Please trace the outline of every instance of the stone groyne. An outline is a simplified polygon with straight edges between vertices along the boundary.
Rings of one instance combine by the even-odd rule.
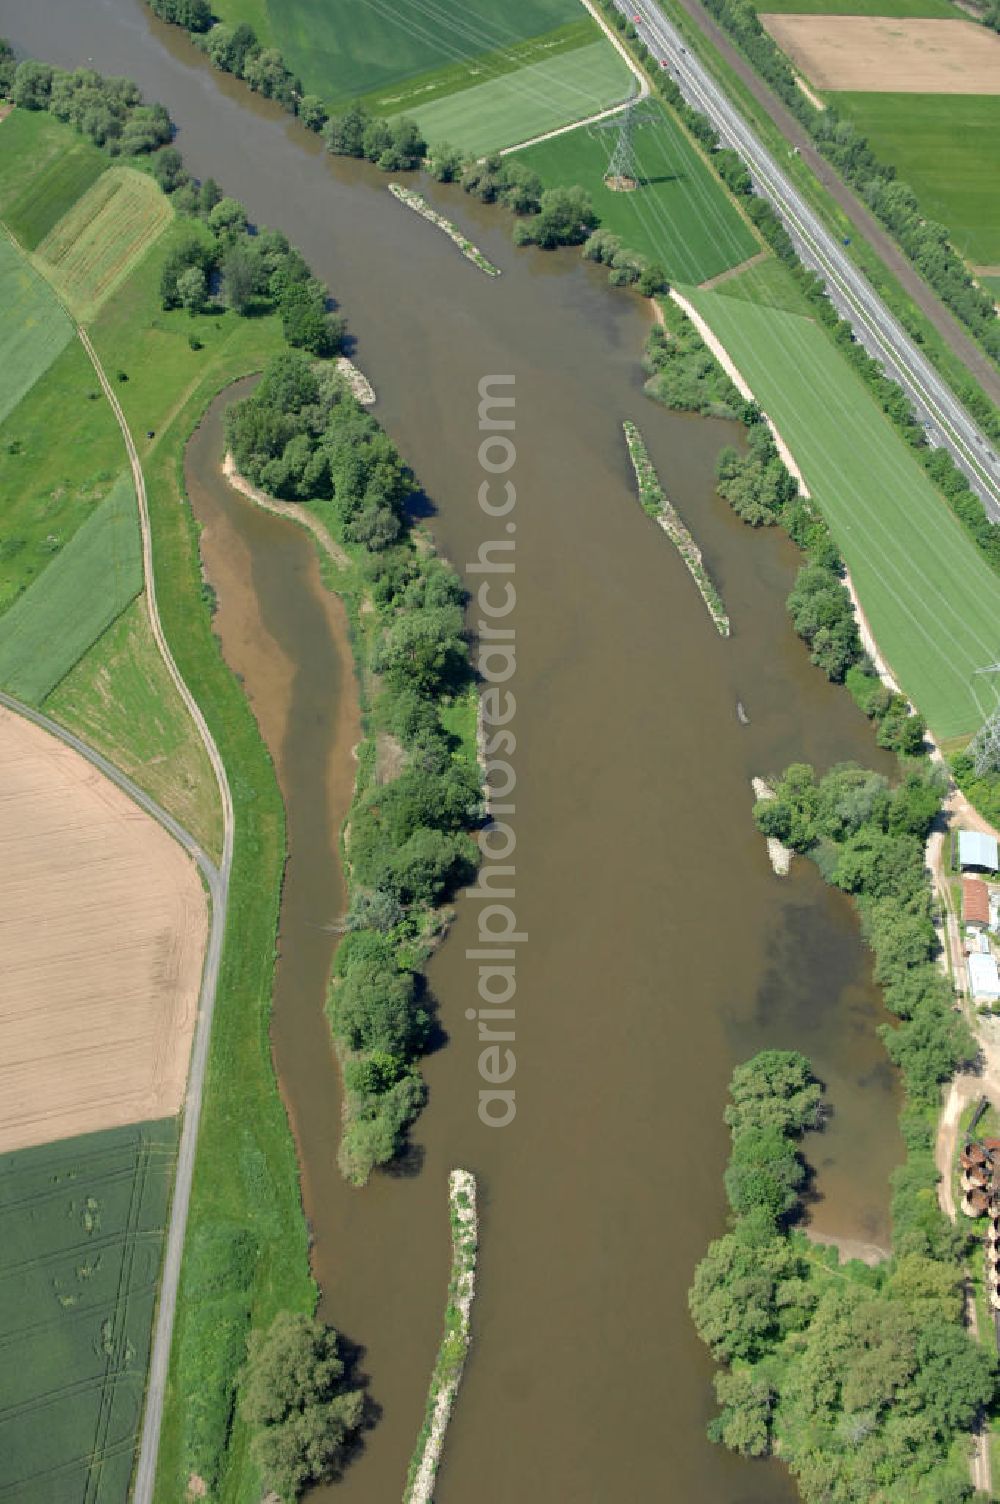
[[[410,1466],[402,1504],[432,1504],[434,1482],[443,1451],[445,1434],[462,1375],[470,1343],[470,1313],[475,1287],[478,1229],[475,1177],[468,1171],[456,1169],[449,1175],[449,1206],[452,1237],[452,1260],[444,1333],[431,1379],[425,1417]]]

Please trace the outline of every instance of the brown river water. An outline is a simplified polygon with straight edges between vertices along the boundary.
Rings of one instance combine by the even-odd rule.
[[[489,374],[515,376],[517,672],[514,910],[527,940],[517,949],[517,1119],[502,1130],[478,1120],[478,1042],[465,1011],[476,1003],[476,905],[460,898],[456,926],[429,969],[447,1045],[425,1062],[431,1102],[416,1127],[417,1162],[408,1174],[376,1176],[363,1193],[347,1189],[334,1166],[340,1102],[321,1004],[335,937],[326,927],[344,908],[336,839],[349,794],[357,716],[340,606],[324,592],[309,535],[232,494],[221,478],[221,403],[193,438],[186,465],[227,659],[241,675],[275,759],[288,811],[289,865],[283,901],[273,1037],[280,1078],[298,1142],[324,1315],[360,1344],[382,1418],[345,1480],[322,1497],[380,1504],[399,1497],[440,1332],[448,1269],[447,1170],[459,1163],[478,1173],[483,1203],[473,1351],[449,1433],[437,1504],[779,1503],[796,1495],[779,1466],[744,1464],[706,1442],[712,1366],[689,1321],[685,1296],[697,1258],[725,1224],[723,1094],[733,1064],[762,1046],[801,1047],[828,1085],[834,1119],[806,1148],[818,1172],[811,1214],[818,1229],[878,1242],[887,1238],[887,1175],[900,1158],[896,1085],[875,1030],[884,1017],[850,905],[801,862],[784,883],[774,878],[750,819],[750,777],[797,759],[890,766],[847,696],[812,668],[783,611],[797,556],[783,537],[746,530],[713,493],[713,463],[732,426],[663,412],[643,396],[639,356],[650,314],[571,253],[515,252],[505,214],[473,205],[456,190],[427,190],[504,271],[488,280],[435,231],[393,201],[375,170],[325,159],[316,140],[237,84],[213,74],[181,35],[151,20],[136,0],[0,0],[0,33],[46,60],[130,75],[171,110],[188,167],[244,200],[253,219],[283,227],[340,299],[380,402],[375,411],[422,481],[440,550],[462,569],[499,530],[479,509],[478,381]],[[734,622],[732,640],[720,639],[676,553],[637,505],[620,426],[628,415],[640,423],[666,488],[700,543]]]

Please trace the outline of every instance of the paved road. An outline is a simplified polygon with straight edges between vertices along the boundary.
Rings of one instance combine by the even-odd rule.
[[[224,764],[202,713],[179,672],[162,629],[157,602],[149,515],[144,477],[138,454],[120,403],[85,329],[76,327],[120,428],[129,458],[139,510],[147,604],[154,638],[166,667],[198,731],[214,770],[223,809],[223,856],[217,871],[202,853],[199,862],[208,882],[213,907],[189,1076],[147,1382],[142,1431],[133,1490],[133,1504],[152,1504],[182,1257],[190,1199],[198,1131],[227,910],[233,848],[234,822],[232,799]],[[176,822],[170,823],[172,833],[182,832]],[[156,817],[171,820],[161,810]],[[114,772],[121,787],[123,775]]]
[[[809,167],[827,191],[853,223],[861,237],[870,243],[912,300],[995,403],[1000,406],[1000,371],[925,281],[871,211],[820,154],[807,130],[746,60],[698,0],[677,0],[696,26],[709,40]]]
[[[849,319],[859,341],[903,387],[920,418],[926,422],[930,441],[947,447],[983,501],[990,520],[1000,521],[1000,460],[967,412],[881,301],[835,237],[828,232],[702,65],[686,50],[677,30],[665,19],[654,0],[614,0],[623,15],[638,18],[637,29],[655,58],[666,61],[684,96],[713,122],[723,144],[736,150],[748,167],[756,190],[772,204],[795,243],[803,262],[819,273],[839,311]]]

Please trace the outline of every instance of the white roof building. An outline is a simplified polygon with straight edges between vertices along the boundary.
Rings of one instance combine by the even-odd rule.
[[[967,957],[968,974],[973,998],[982,1001],[1000,1000],[1000,971],[993,956],[974,952]]]
[[[960,830],[958,834],[959,846],[959,863],[961,868],[974,867],[995,871],[1000,867],[1000,857],[998,857],[998,844],[996,838],[980,832]]]

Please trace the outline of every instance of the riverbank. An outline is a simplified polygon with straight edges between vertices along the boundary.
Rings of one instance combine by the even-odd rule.
[[[430,1383],[426,1417],[415,1450],[403,1495],[403,1504],[431,1504],[435,1479],[443,1451],[445,1434],[457,1394],[471,1342],[470,1315],[474,1297],[478,1246],[477,1188],[475,1177],[468,1171],[456,1169],[449,1176],[449,1205],[452,1239],[452,1260],[445,1320],[445,1329]]]

